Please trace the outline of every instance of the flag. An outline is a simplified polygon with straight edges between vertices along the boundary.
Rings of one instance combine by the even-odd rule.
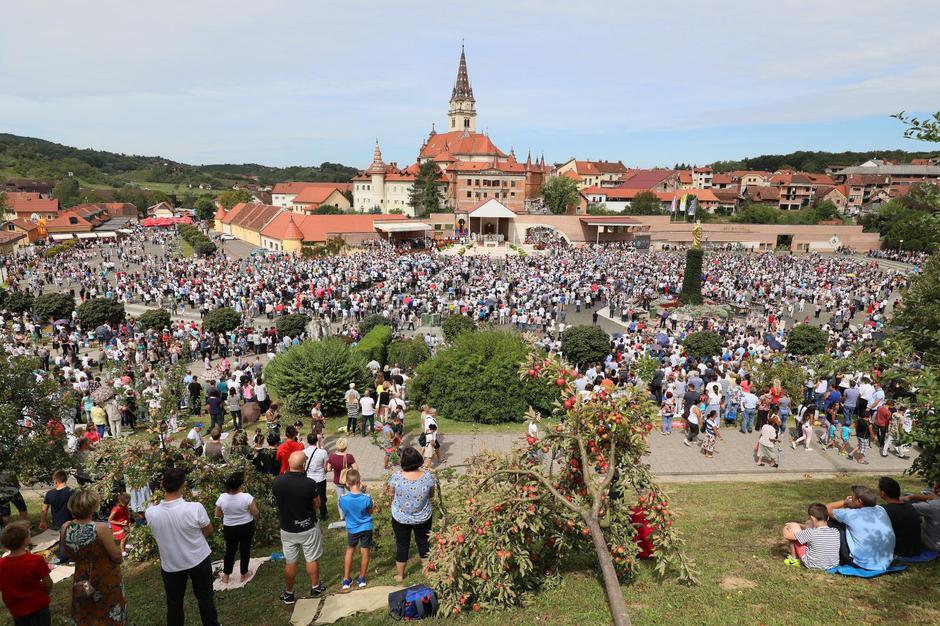
[[[679,208],[681,213],[685,215],[687,208],[687,203],[688,195],[686,194],[682,195]]]
[[[677,206],[678,194],[674,194],[671,204],[671,213],[674,214],[677,212]]]
[[[689,215],[693,217],[696,213],[697,209],[697,197],[693,196],[692,200],[689,206]]]

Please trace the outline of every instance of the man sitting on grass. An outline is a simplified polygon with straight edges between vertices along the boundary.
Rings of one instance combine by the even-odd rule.
[[[877,495],[868,487],[856,485],[851,488],[852,494],[843,500],[828,504],[827,508],[834,525],[840,529],[840,533],[844,530],[845,540],[844,549],[840,550],[840,561],[844,564],[853,565],[867,570],[882,571],[887,569],[893,559],[896,539],[890,518],[884,508],[877,505]]]
[[[809,518],[805,525],[794,522],[786,523],[783,529],[783,535],[790,543],[790,553],[784,564],[799,566],[802,562],[807,568],[826,570],[839,564],[840,535],[838,530],[829,526],[829,515],[826,505],[819,503],[813,503],[808,508]]]

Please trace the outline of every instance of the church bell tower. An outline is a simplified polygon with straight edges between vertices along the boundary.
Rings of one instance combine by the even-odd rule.
[[[464,131],[475,132],[475,120],[476,116],[475,103],[468,76],[464,49],[462,45],[457,77],[450,100],[448,113],[449,123],[448,131]]]

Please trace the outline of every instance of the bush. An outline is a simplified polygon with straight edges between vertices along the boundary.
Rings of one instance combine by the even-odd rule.
[[[278,355],[264,368],[264,379],[292,412],[307,415],[314,402],[321,401],[323,412],[330,414],[340,414],[344,409],[344,395],[350,383],[356,383],[361,390],[371,385],[372,377],[366,365],[367,361],[363,355],[338,338],[330,338],[320,342],[306,341]]]
[[[217,249],[217,247],[215,243],[211,241],[199,241],[194,245],[194,249],[196,253],[202,256],[209,256],[215,253]]]
[[[709,357],[713,357],[721,354],[723,342],[721,336],[716,333],[708,331],[701,331],[688,334],[683,343],[683,347],[689,356],[701,358]]]
[[[223,307],[208,312],[203,320],[202,325],[203,331],[216,333],[232,331],[240,325],[241,317],[235,310],[229,307]]]
[[[124,305],[116,300],[108,298],[95,298],[87,300],[77,307],[77,312],[78,318],[83,328],[93,330],[99,326],[106,323],[114,327],[124,321],[125,317],[125,312]]]
[[[610,339],[606,332],[597,326],[580,325],[567,328],[562,335],[562,352],[566,359],[583,370],[593,362],[603,362],[610,350]]]
[[[7,295],[4,301],[4,307],[13,314],[20,314],[32,308],[34,300],[33,296],[28,293],[20,291],[10,291]]]
[[[366,317],[361,321],[358,328],[361,335],[365,336],[375,327],[381,325],[389,325],[389,320],[380,314],[374,314]]]
[[[74,297],[67,293],[46,293],[35,298],[33,302],[33,313],[41,320],[46,320],[50,319],[55,320],[66,318],[70,316],[75,307]]]
[[[702,304],[703,300],[701,291],[702,285],[702,273],[703,251],[700,249],[688,249],[686,256],[686,265],[684,273],[682,290],[679,295],[679,299],[682,304]]]
[[[138,317],[138,323],[140,327],[146,330],[161,330],[170,326],[171,322],[171,315],[168,310],[160,308],[161,309],[151,309],[146,311]]]
[[[803,356],[822,353],[825,349],[828,342],[828,334],[820,328],[806,324],[797,324],[790,331],[787,336],[787,351],[792,354]]]
[[[386,363],[388,348],[391,342],[392,335],[390,326],[386,325],[380,325],[375,327],[358,342],[356,350],[364,355],[368,363],[374,360],[383,365]]]
[[[422,363],[431,357],[429,349],[422,336],[417,336],[410,339],[392,342],[388,348],[387,361],[388,364],[396,364],[401,368],[407,372],[412,372]]]
[[[77,239],[70,239],[46,248],[42,253],[42,258],[51,258],[68,251],[77,245],[78,241]]]
[[[802,399],[802,390],[806,375],[802,367],[796,363],[788,361],[776,360],[772,361],[765,361],[751,371],[751,380],[756,388],[755,394],[759,395],[771,388],[774,379],[780,379],[782,387],[790,396],[794,406],[798,406]]]
[[[444,337],[447,342],[454,342],[458,336],[466,332],[473,332],[476,328],[475,322],[469,316],[455,314],[448,317],[443,321],[442,328]]]
[[[310,320],[309,316],[302,314],[293,314],[284,316],[278,318],[276,322],[276,330],[279,337],[283,337],[287,336],[292,338],[299,337],[306,331],[306,327]]]
[[[455,340],[419,366],[409,389],[415,405],[428,404],[438,409],[440,415],[454,420],[483,423],[522,422],[529,405],[543,415],[550,414],[552,403],[560,397],[558,388],[539,378],[519,378],[518,371],[530,348],[519,333],[496,330],[487,331],[463,333]]]
[[[213,255],[218,247],[206,237],[199,228],[191,224],[177,224],[177,230],[181,238],[191,245],[195,252],[203,256]]]

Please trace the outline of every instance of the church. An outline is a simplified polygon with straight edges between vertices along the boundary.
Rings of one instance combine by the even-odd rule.
[[[445,206],[457,213],[467,212],[495,198],[515,214],[526,213],[549,172],[543,157],[535,162],[529,155],[524,163],[518,161],[512,150],[507,154],[496,146],[486,134],[477,132],[475,101],[468,74],[465,52],[462,47],[456,79],[449,102],[447,132],[437,132],[434,126],[419,150],[416,162],[401,169],[395,163],[387,164],[382,160],[380,146],[376,143],[371,165],[352,180],[353,208],[360,212],[402,213],[414,217],[414,210],[409,204],[411,189],[421,164],[430,161],[439,166]]]

